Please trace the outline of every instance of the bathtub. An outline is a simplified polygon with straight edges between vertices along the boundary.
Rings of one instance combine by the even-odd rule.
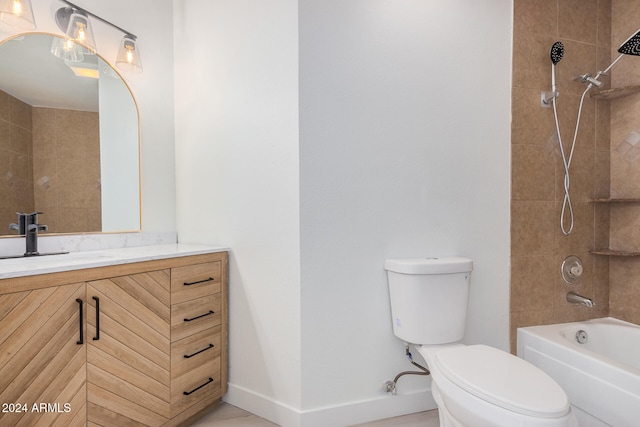
[[[581,427],[633,427],[640,426],[640,326],[612,318],[604,318],[580,322],[519,328],[517,334],[517,355],[543,370],[559,383],[567,394]]]

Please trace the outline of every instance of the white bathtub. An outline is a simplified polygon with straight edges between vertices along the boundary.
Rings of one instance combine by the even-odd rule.
[[[562,386],[566,392],[573,407],[581,427],[600,427],[604,426],[625,427],[640,427],[640,326],[611,318],[603,318],[580,322],[519,328],[517,335],[517,354],[547,373]],[[576,336],[579,331],[585,331],[588,338],[584,345],[578,342]]]

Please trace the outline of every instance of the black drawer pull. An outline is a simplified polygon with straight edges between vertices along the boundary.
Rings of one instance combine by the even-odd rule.
[[[214,380],[213,378],[209,377],[207,382],[190,391],[184,391],[183,394],[188,396],[189,395],[204,387],[209,384],[213,382]]]
[[[77,297],[76,301],[79,305],[79,339],[77,342],[78,345],[82,345],[84,343],[83,324],[83,300]]]
[[[205,351],[214,347],[214,345],[212,344],[210,344],[205,348],[189,355],[184,355],[184,358],[190,358],[199,354]]]
[[[187,322],[188,322],[199,319],[200,318],[214,314],[214,311],[210,310],[209,312],[196,317],[190,318],[184,318],[184,321]]]
[[[211,277],[210,278],[203,280],[192,282],[183,282],[184,286],[189,286],[198,284],[207,282],[214,281],[215,279]]]
[[[96,334],[93,338],[93,340],[99,340],[100,338],[100,323],[99,319],[100,309],[100,301],[98,297],[95,296],[91,297],[95,300],[96,308]]]

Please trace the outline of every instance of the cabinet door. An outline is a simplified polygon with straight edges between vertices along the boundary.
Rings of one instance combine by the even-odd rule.
[[[85,283],[79,283],[0,296],[0,405],[0,426],[82,426],[86,424],[86,347],[79,341],[84,322],[80,314],[85,292]]]
[[[163,424],[170,416],[170,282],[169,269],[90,282],[87,287],[87,375],[88,421],[105,426],[118,426],[137,425],[155,426]]]

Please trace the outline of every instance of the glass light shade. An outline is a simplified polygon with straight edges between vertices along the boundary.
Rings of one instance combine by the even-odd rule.
[[[121,41],[116,62],[116,66],[121,69],[126,71],[139,73],[142,72],[142,66],[138,48],[137,47],[136,39],[129,35],[125,35]]]
[[[67,38],[83,46],[85,54],[96,54],[96,45],[91,25],[87,15],[83,12],[79,10],[74,10],[70,17],[68,27],[66,33]]]
[[[35,21],[31,4],[31,0],[0,0],[0,21],[10,25],[21,29],[30,30],[36,29]]]
[[[84,61],[83,48],[79,45],[69,39],[65,39],[57,37],[53,37],[53,40],[51,48],[51,53],[64,61],[69,62],[80,62]]]

